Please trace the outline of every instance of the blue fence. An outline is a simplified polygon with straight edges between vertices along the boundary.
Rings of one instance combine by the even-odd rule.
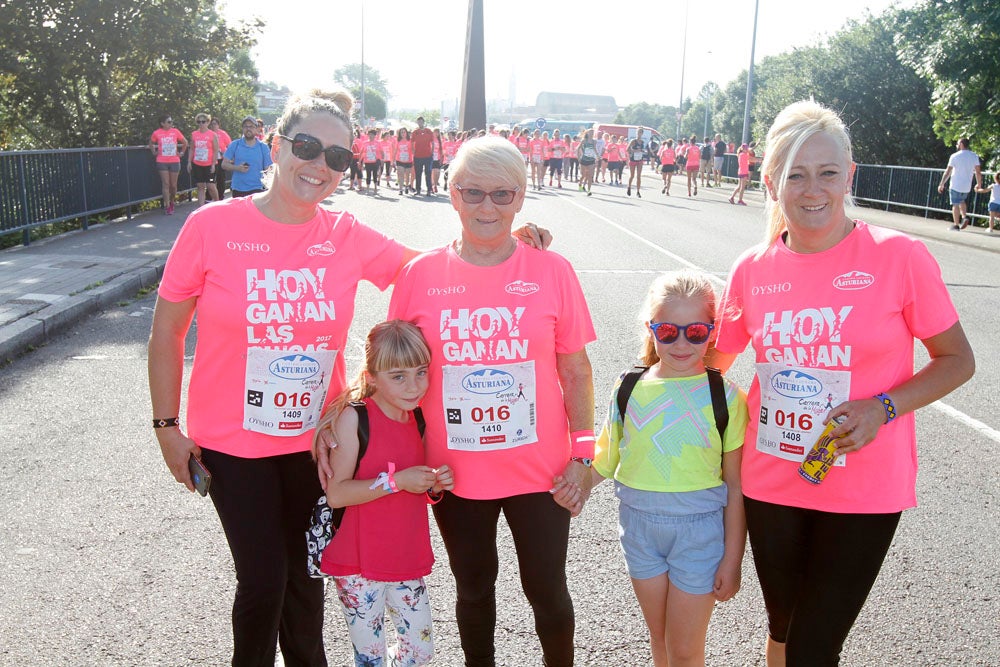
[[[85,229],[90,217],[108,211],[125,209],[127,217],[131,217],[132,206],[161,198],[161,182],[151,153],[145,146],[129,147],[0,152],[0,234],[22,231],[25,245],[29,242],[31,228],[51,223],[80,219]],[[183,159],[177,187],[180,192],[192,189],[191,178]]]

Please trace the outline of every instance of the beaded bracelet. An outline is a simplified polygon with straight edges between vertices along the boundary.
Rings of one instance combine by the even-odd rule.
[[[886,417],[884,424],[890,423],[897,417],[896,408],[891,398],[887,393],[883,392],[878,394],[873,397],[880,402],[885,412]]]

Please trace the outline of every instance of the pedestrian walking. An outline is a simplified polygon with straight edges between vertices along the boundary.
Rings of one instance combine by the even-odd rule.
[[[206,193],[212,201],[219,199],[215,183],[216,156],[219,152],[218,134],[209,129],[210,117],[205,113],[199,113],[196,117],[197,129],[191,133],[191,144],[192,150],[188,152],[188,169],[197,188],[198,203],[199,207],[206,203]]]
[[[252,116],[246,116],[241,123],[242,136],[232,142],[226,150],[223,159],[223,169],[232,173],[231,191],[233,197],[241,197],[263,192],[265,188],[263,177],[265,170],[269,169],[273,163],[269,147],[261,140],[257,138],[258,128],[257,119]]]
[[[174,127],[174,121],[170,115],[164,115],[159,118],[159,128],[152,133],[148,147],[155,156],[155,164],[160,177],[163,208],[166,215],[172,215],[174,211],[181,157],[187,149],[187,142],[183,134]]]
[[[953,219],[953,225],[950,229],[958,231],[970,225],[971,220],[967,213],[967,202],[974,177],[976,190],[982,189],[982,175],[979,157],[969,149],[969,138],[963,137],[958,140],[956,145],[957,151],[950,156],[947,167],[938,186],[938,192],[943,193],[950,178],[949,199],[952,207]]]

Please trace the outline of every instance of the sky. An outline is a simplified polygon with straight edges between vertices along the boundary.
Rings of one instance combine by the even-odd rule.
[[[628,0],[624,2],[584,0],[484,0],[486,98],[512,101],[515,106],[532,106],[539,91],[613,96],[620,107],[641,101],[676,106],[682,96],[694,98],[709,80],[723,87],[749,66],[754,22],[754,0]],[[334,72],[344,64],[362,62],[362,40],[365,66],[375,68],[389,86],[389,109],[447,109],[457,104],[461,89],[469,0],[352,0],[223,0],[223,15],[232,22],[258,17],[267,23],[253,52],[261,80],[272,81],[296,91],[331,84]],[[810,46],[837,32],[850,19],[863,20],[868,11],[878,16],[891,6],[912,7],[918,0],[759,0],[755,61],[803,46]],[[686,12],[687,16],[686,57],[684,46]]]

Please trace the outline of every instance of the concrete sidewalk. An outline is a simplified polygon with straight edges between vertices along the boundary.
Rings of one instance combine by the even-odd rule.
[[[192,201],[177,205],[175,216],[167,216],[158,210],[136,215],[131,219],[91,226],[89,230],[73,232],[35,242],[29,246],[0,250],[0,365],[35,346],[45,343],[49,338],[87,315],[136,296],[139,291],[156,285],[162,273],[167,256],[186,217],[197,206]],[[899,230],[916,236],[1000,253],[1000,233],[989,234],[985,229],[970,227],[960,232],[949,230],[950,223],[870,209],[858,209],[849,213],[871,223]],[[751,192],[749,198],[759,200],[760,192]]]

